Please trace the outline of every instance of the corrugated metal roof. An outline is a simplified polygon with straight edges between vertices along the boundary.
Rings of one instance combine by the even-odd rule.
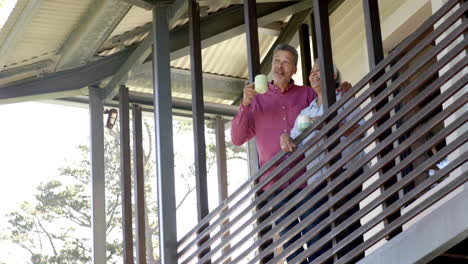
[[[203,70],[204,72],[248,79],[247,55],[246,36],[247,35],[243,34],[209,47],[202,50]],[[276,36],[261,34],[259,34],[259,43],[260,57],[263,58],[271,47],[276,39]],[[184,69],[190,69],[190,56],[186,56],[170,62],[172,67]]]
[[[27,3],[27,0],[18,0],[16,4],[10,14],[8,18],[3,26],[0,30],[0,43],[3,43],[6,38],[16,24],[19,18]]]
[[[20,40],[7,61],[7,66],[17,66],[26,62],[28,64],[37,60],[41,60],[52,57],[61,46],[74,27],[79,21],[84,12],[86,11],[92,0],[71,1],[63,0],[49,0],[47,1],[42,1],[30,23],[22,33]],[[24,0],[19,0],[6,26],[2,32],[8,33],[21,17],[23,9],[27,2]]]

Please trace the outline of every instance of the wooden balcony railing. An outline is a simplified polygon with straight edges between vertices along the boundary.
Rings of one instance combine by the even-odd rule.
[[[316,257],[312,263],[351,263],[364,256],[368,249],[376,246],[378,242],[390,239],[389,234],[403,227],[408,221],[467,181],[467,171],[456,174],[456,170],[466,163],[467,120],[466,67],[467,22],[464,16],[468,5],[462,1],[449,1],[432,16],[339,100],[326,111],[324,115],[298,138],[296,143],[303,143],[291,154],[279,153],[251,179],[247,181],[178,242],[178,263],[258,263],[266,256],[271,255],[270,263],[282,263],[295,249],[304,248],[301,253],[288,263],[300,263],[312,255]],[[261,192],[263,185],[287,168],[288,172],[267,191]],[[316,160],[300,178],[281,191],[279,187]],[[426,199],[409,210],[401,211],[431,189],[438,189]],[[285,250],[281,250],[283,244],[304,229],[308,231]],[[301,185],[319,171],[326,172],[302,190]],[[273,166],[277,166],[265,181],[256,183],[259,177]],[[279,237],[278,232],[299,218],[300,222]],[[284,205],[272,211],[275,206],[293,193],[297,193]],[[296,205],[295,210],[276,225],[275,221]],[[379,136],[389,128],[393,132],[383,140],[379,140]],[[356,124],[361,125],[344,139],[343,135]],[[305,142],[306,135],[321,128],[313,138]],[[394,221],[384,221],[395,212],[401,212]],[[398,199],[390,205],[385,201],[397,193]],[[400,175],[394,185],[385,184],[396,175]],[[382,156],[382,150],[391,145],[393,150]],[[382,173],[382,168],[391,163],[395,165]],[[342,155],[343,151],[352,147],[351,154]],[[310,154],[304,155],[312,146],[316,150]],[[303,159],[291,169],[292,161]],[[269,227],[273,227],[258,237],[259,232]],[[390,113],[390,118],[381,123],[382,118]],[[385,105],[376,110],[376,106],[385,101]],[[258,219],[266,214],[264,221],[257,223]],[[306,243],[316,236],[314,243]],[[384,227],[375,229],[380,223]],[[438,183],[440,188],[434,188]]]

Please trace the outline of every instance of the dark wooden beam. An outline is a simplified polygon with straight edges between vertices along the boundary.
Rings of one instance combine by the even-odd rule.
[[[198,3],[192,0],[190,0],[189,8],[190,58],[191,64],[192,86],[193,127],[195,154],[195,175],[197,187],[197,200],[198,216],[199,220],[203,219],[209,212],[208,205],[207,183],[206,154],[204,120],[203,88],[202,73],[202,60],[201,49],[200,26],[200,11]]]
[[[378,63],[384,59],[383,45],[382,42],[379,9],[377,0],[363,0],[363,8],[365,24],[369,67],[371,71],[375,68]],[[392,204],[396,200],[401,198],[403,194],[403,189],[399,192],[387,199],[383,205],[384,209]],[[401,178],[403,174],[398,174],[381,187],[381,191],[384,191],[392,186],[394,182],[398,182]],[[396,211],[390,216],[384,220],[384,225],[386,226],[402,215],[400,211]],[[396,165],[396,160],[392,160],[379,171],[380,176],[384,174],[394,166]],[[383,141],[392,134],[392,129],[390,128],[381,133],[377,140],[377,143]],[[393,145],[389,145],[378,154],[378,159],[380,159],[393,150]],[[375,128],[377,128],[384,124],[390,117],[390,113],[387,113],[376,123]],[[386,105],[390,100],[385,99],[375,106],[374,112],[378,111]],[[372,97],[376,97],[387,87],[384,83],[373,93]],[[402,231],[401,226],[388,235],[387,239],[389,239]],[[373,83],[381,77],[385,72],[384,70],[378,72],[372,80]]]
[[[311,36],[313,57],[314,63],[318,58],[317,42],[316,29],[314,21],[314,16],[312,12],[310,19],[311,32]]]
[[[201,36],[200,33],[200,9],[198,3],[194,0],[188,0],[189,2],[188,8],[189,12],[189,33],[192,86],[192,113],[194,140],[195,172],[198,220],[200,222],[209,212],[207,184],[206,151],[204,120],[203,87],[202,74]],[[201,258],[211,249],[208,248],[201,252],[198,257]],[[203,245],[203,242],[207,240],[210,236],[206,236],[199,245]],[[202,232],[205,227],[202,227],[198,232]],[[210,263],[210,259],[208,261],[202,263]]]
[[[133,125],[133,129],[134,167],[134,190],[136,237],[136,264],[146,264],[146,246],[145,217],[145,197],[144,174],[144,161],[142,127],[142,107],[138,105],[133,105],[132,117]]]
[[[300,28],[299,37],[300,44],[301,60],[302,72],[303,84],[306,85],[310,86],[310,82],[308,77],[310,73],[312,66],[312,61],[310,49],[310,41],[309,34],[308,25],[304,24],[302,24]]]
[[[130,157],[131,153],[130,146],[129,105],[128,88],[121,85],[119,93],[120,102],[119,107],[120,119],[120,161],[121,173],[120,177],[121,185],[122,213],[123,243],[123,259],[125,264],[134,264],[133,251],[133,234],[132,219],[133,215],[132,213],[131,190],[132,186],[131,181],[131,164]]]
[[[217,168],[218,179],[219,199],[220,204],[228,195],[227,167],[226,151],[225,132],[225,123],[224,125],[225,120],[220,116],[215,117],[215,126],[216,146]]]
[[[328,109],[332,104],[336,102],[335,87],[335,83],[333,73],[333,58],[331,44],[330,27],[329,22],[328,5],[328,1],[317,0],[313,0],[314,15],[314,19],[317,36],[317,49],[319,61],[322,91],[323,97],[323,105],[324,109]]]
[[[378,0],[363,0],[364,14],[365,25],[366,31],[366,37],[367,43],[368,57],[370,69],[373,69],[384,57],[380,20],[378,4]]]
[[[221,204],[228,196],[228,191],[227,168],[226,148],[225,135],[225,120],[221,116],[217,116],[214,121],[215,125],[216,149],[217,168],[218,180],[218,187],[219,203]],[[223,240],[227,238],[230,233],[229,229],[224,228]],[[224,253],[228,252],[230,248],[230,244],[227,244],[222,251]],[[223,225],[227,225],[229,223],[229,219],[226,219],[223,223]],[[232,262],[230,257],[223,262],[228,263]]]
[[[260,56],[259,52],[258,29],[257,21],[256,0],[244,0],[244,17],[246,28],[247,50],[248,54],[249,82],[253,82],[256,75],[260,73]]]

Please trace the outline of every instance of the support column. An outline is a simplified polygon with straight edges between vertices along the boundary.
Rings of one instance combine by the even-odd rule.
[[[317,41],[316,33],[316,29],[314,19],[314,15],[312,12],[310,19],[311,36],[312,46],[313,59],[314,61],[318,59]]]
[[[121,184],[122,214],[123,242],[123,258],[125,264],[134,264],[133,251],[132,207],[131,198],[131,157],[130,142],[129,107],[129,92],[127,87],[121,86],[119,90],[120,138],[120,161],[121,173],[120,180]]]
[[[364,12],[364,16],[366,31],[366,35],[368,55],[369,67],[372,70],[384,57],[380,20],[378,4],[378,0],[364,0],[363,3]]]
[[[218,181],[219,199],[220,204],[228,195],[227,170],[226,146],[225,139],[225,125],[224,120],[221,116],[217,116],[215,120],[215,128],[216,146],[217,168]]]
[[[257,21],[256,4],[256,0],[244,0],[244,17],[246,28],[247,49],[248,55],[249,82],[254,82],[254,79],[257,74],[260,74],[260,56],[259,52],[258,29]],[[248,151],[248,163],[250,164],[249,169],[249,177],[252,177],[259,168],[258,154],[256,149],[256,145],[255,138],[254,138],[248,142],[248,148],[252,151]]]
[[[225,122],[223,118],[218,115],[215,120],[215,126],[216,148],[217,168],[218,182],[219,198],[219,202],[222,203],[228,196],[227,166],[226,150],[225,135]],[[230,235],[230,230],[223,230],[223,234],[222,239]],[[227,244],[223,249],[223,253],[228,251],[230,248],[230,244]],[[222,228],[229,223],[229,218],[223,222]],[[223,263],[231,263],[231,258],[229,256]],[[227,210],[229,208],[224,208],[223,212]]]
[[[189,9],[189,23],[190,53],[192,84],[192,113],[194,138],[195,156],[195,171],[197,199],[198,219],[200,222],[209,212],[207,186],[206,150],[205,138],[204,119],[203,85],[202,74],[202,60],[201,49],[200,26],[200,19],[199,6],[197,2],[193,0],[190,0]]]
[[[144,174],[144,160],[142,128],[142,108],[138,105],[133,105],[133,137],[134,159],[134,200],[135,204],[136,240],[136,264],[146,264],[146,251],[145,214],[145,197]]]
[[[177,239],[174,172],[174,152],[173,147],[172,112],[171,89],[170,66],[169,30],[167,18],[169,5],[165,4],[157,4],[153,10],[153,65],[154,69],[153,80],[154,106],[157,167],[157,182],[158,198],[159,220],[160,258],[162,264],[170,264],[177,263]]]
[[[256,7],[256,0],[244,0],[244,17],[246,28],[247,50],[248,54],[249,82],[253,82],[256,75],[260,73],[260,56],[259,52],[258,29]]]
[[[302,24],[300,28],[299,34],[299,38],[301,55],[302,75],[304,85],[310,86],[309,76],[312,68],[311,58],[310,45],[309,34],[308,25],[306,24]]]
[[[314,19],[317,36],[317,50],[320,69],[321,83],[323,96],[322,103],[323,101],[324,112],[336,102],[336,96],[335,92],[336,88],[336,83],[334,79],[333,64],[333,59],[331,41],[329,20],[328,7],[328,1],[314,0]],[[347,220],[336,220],[331,223],[331,233],[335,232],[336,226],[340,224],[340,221],[348,221],[350,215],[359,210],[359,205],[351,207],[346,213],[341,214],[339,218],[344,219],[348,218]],[[342,256],[352,250],[351,246],[356,242],[362,242],[362,238],[360,237],[346,246],[347,248],[333,255],[335,261]],[[339,178],[344,169],[340,171],[336,171],[333,175],[328,175],[327,182],[328,185],[337,178]],[[344,231],[350,233],[357,229],[360,225],[360,221],[358,220]],[[342,205],[338,202],[328,210],[330,214],[334,214]],[[330,167],[341,158],[341,154],[338,154],[325,166]],[[330,152],[340,143],[339,138],[337,141],[333,142],[329,148],[325,151]],[[328,200],[334,200],[333,196],[339,191],[338,188],[328,193]],[[336,236],[332,241],[332,247],[341,241]],[[332,114],[327,122],[336,116],[336,112]],[[337,126],[330,131],[337,131],[339,126]],[[327,133],[327,137],[330,137],[334,132]],[[356,260],[364,256],[359,255]],[[352,192],[360,190],[358,188]],[[352,181],[351,176],[348,180]]]
[[[369,68],[371,72],[379,62],[383,60],[384,56],[383,46],[381,32],[379,9],[377,0],[363,0],[364,18],[366,30],[366,37],[368,53]],[[391,196],[385,201],[384,206],[385,207],[391,204],[395,201],[399,199],[399,195],[403,195],[401,191]],[[384,131],[378,138],[376,143],[383,141],[393,132],[391,128]],[[382,191],[383,191],[392,186],[398,180],[397,177],[393,177],[383,185]],[[384,224],[388,224],[400,216],[400,212],[398,211],[384,220]],[[383,167],[379,174],[383,174],[395,165],[395,161],[393,160]],[[393,150],[393,146],[391,145],[385,148],[379,153],[378,158],[385,156],[388,153]],[[390,118],[390,114],[385,114],[376,124],[376,129]],[[376,112],[388,103],[388,99],[384,99],[381,103],[377,105],[373,112]],[[371,96],[375,97],[386,88],[385,84],[375,90],[377,91]],[[386,238],[390,238],[401,232],[401,228],[398,228],[392,233]],[[380,71],[372,81],[375,81],[383,75],[385,71]],[[400,174],[398,178],[401,178]]]
[[[209,212],[207,184],[206,151],[204,120],[204,107],[203,88],[202,65],[201,45],[200,26],[200,15],[199,4],[194,0],[189,0],[188,10],[189,16],[189,30],[190,52],[191,67],[192,87],[192,113],[194,140],[195,173],[197,202],[198,221],[200,222]],[[202,246],[209,238],[209,236],[204,236],[197,245]],[[198,257],[201,258],[211,249],[207,248],[200,253]],[[207,223],[197,231],[202,232],[209,224]],[[210,263],[209,260],[203,263]]]
[[[106,263],[106,218],[105,195],[105,180],[104,157],[104,137],[103,114],[104,111],[103,102],[100,98],[100,88],[90,87],[89,92],[90,125],[91,147],[90,155],[91,163],[92,207],[92,219],[93,241],[93,245],[92,249],[93,253],[93,263]]]
[[[250,83],[254,82],[255,76],[261,73],[260,59],[259,50],[258,31],[256,7],[256,0],[244,0],[244,17],[246,28],[247,49],[248,55],[249,81]],[[259,168],[259,161],[255,138],[253,138],[248,142],[246,147],[247,149],[249,169],[249,177],[253,177]],[[258,247],[261,250],[265,248],[273,242],[269,240]],[[263,230],[258,233],[260,237],[268,231]],[[269,257],[261,259],[260,263],[265,263],[269,258]],[[260,224],[262,220],[262,217],[256,221]],[[261,191],[255,195],[261,194]],[[267,229],[271,229],[270,225]],[[261,207],[257,207],[259,210]]]
[[[323,98],[323,104],[324,110],[329,108],[332,104],[336,102],[335,87],[335,83],[333,73],[333,57],[332,52],[330,31],[328,9],[328,1],[313,0],[313,9],[315,26],[317,37],[317,51],[319,60],[321,83]]]

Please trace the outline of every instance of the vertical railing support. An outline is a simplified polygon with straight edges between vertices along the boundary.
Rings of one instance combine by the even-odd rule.
[[[246,28],[247,50],[248,54],[249,82],[253,82],[256,75],[260,73],[260,57],[259,50],[258,29],[256,7],[256,1],[252,0],[244,0],[244,16]]]
[[[220,203],[227,198],[228,194],[227,171],[226,143],[225,140],[225,128],[224,119],[220,116],[215,117],[215,127],[216,147],[217,169],[218,180],[219,198]]]
[[[121,174],[120,179],[121,183],[122,215],[123,223],[122,221],[123,235],[123,258],[125,264],[134,264],[133,251],[132,207],[131,198],[131,161],[130,138],[129,111],[129,92],[127,87],[121,85],[119,92],[120,133],[120,152]]]
[[[310,43],[308,25],[306,24],[302,24],[300,28],[299,35],[300,46],[301,58],[302,72],[303,84],[306,85],[310,86],[310,82],[308,78],[309,77],[312,66],[311,60]]]
[[[144,175],[144,161],[142,127],[142,107],[134,104],[132,113],[133,129],[134,167],[134,190],[136,233],[136,264],[146,264],[146,248],[145,241],[146,243],[145,224],[145,198]]]
[[[175,195],[174,170],[174,152],[173,148],[172,111],[170,68],[169,29],[167,16],[169,5],[161,3],[156,5],[153,11],[153,86],[154,102],[155,130],[157,158],[157,184],[158,196],[160,259],[162,264],[170,264],[177,263],[177,237],[176,218]]]
[[[378,2],[377,0],[363,0],[364,17],[366,32],[367,47],[368,53],[369,69],[372,71],[378,63],[384,59],[384,55],[381,30]],[[391,128],[382,133],[382,135],[378,138],[378,142],[382,141],[392,133]],[[385,206],[389,205],[397,199],[398,199],[398,193],[388,198],[384,204]],[[400,212],[396,212],[384,221],[387,224],[400,216]],[[390,145],[379,153],[379,157],[383,157],[394,148]],[[395,161],[393,161],[381,169],[380,175],[389,170],[391,167],[395,165]],[[390,118],[390,114],[386,114],[382,119],[377,122],[377,127],[384,123],[384,122]],[[386,99],[377,105],[374,111],[377,111],[383,107],[389,101]],[[384,185],[382,191],[391,186],[395,182],[397,181],[396,177]],[[386,85],[382,85],[373,95],[373,97],[378,96],[378,94],[386,88]],[[376,75],[373,79],[374,82],[385,73],[382,71]],[[402,230],[398,228],[391,234],[387,237],[392,237]]]
[[[189,0],[189,26],[191,73],[192,77],[192,112],[193,126],[195,154],[195,170],[198,217],[199,221],[203,219],[209,212],[208,204],[207,183],[206,152],[204,121],[204,110],[203,91],[202,68],[201,42],[200,31],[200,21],[199,6],[197,2],[193,0]]]
[[[332,104],[336,102],[335,87],[335,83],[333,73],[333,57],[332,52],[330,30],[328,10],[328,1],[313,0],[314,16],[315,27],[317,36],[317,50],[320,69],[321,83],[323,98],[322,100],[324,109],[328,109]]]
[[[255,76],[261,73],[260,58],[259,50],[258,31],[256,4],[256,0],[244,0],[244,19],[246,27],[246,32],[247,48],[248,58],[249,80],[250,83],[254,82]],[[252,177],[259,168],[258,155],[256,147],[255,138],[248,142],[247,147],[248,158],[249,166],[249,176]],[[261,250],[267,247],[273,241],[269,241],[259,246]],[[266,233],[269,228],[260,231],[259,235],[262,236],[262,234]]]
[[[200,31],[200,15],[199,4],[193,0],[188,0],[189,26],[190,53],[192,85],[192,113],[194,140],[195,162],[195,171],[196,187],[197,203],[198,221],[201,221],[209,212],[207,185],[206,150],[204,122],[204,108],[202,70],[201,40]],[[202,258],[210,249],[208,248],[199,254],[199,258]],[[201,246],[210,236],[205,236],[198,245]],[[200,228],[197,232],[202,232],[208,224]],[[205,263],[210,263],[210,261],[206,261]]]
[[[104,137],[103,114],[104,109],[102,100],[100,97],[100,89],[95,87],[89,87],[89,94],[90,125],[91,147],[90,156],[91,162],[91,170],[92,200],[92,209],[93,251],[93,263],[106,263],[106,227],[105,192],[104,145]]]
[[[366,36],[368,55],[369,67],[371,71],[384,57],[381,33],[380,18],[378,4],[378,0],[363,0],[364,16],[366,31]]]
[[[311,39],[312,43],[311,42],[312,48],[312,56],[314,61],[318,59],[317,41],[316,30],[314,19],[314,14],[312,11],[310,18]]]
[[[244,17],[246,28],[247,49],[248,57],[249,78],[249,82],[253,82],[256,75],[260,73],[260,56],[259,51],[258,30],[257,19],[256,4],[256,0],[244,0]],[[257,154],[255,139],[253,139],[248,142],[248,152],[249,172],[249,176],[252,177],[259,167],[258,158],[258,152]]]
[[[218,182],[219,198],[219,202],[222,203],[228,196],[227,166],[226,150],[225,133],[225,122],[223,118],[218,115],[215,119],[215,126],[216,148],[217,166]],[[230,231],[229,230],[224,230],[223,239],[230,235]],[[230,244],[227,244],[223,249],[223,253],[228,251],[230,248]],[[223,223],[222,227],[229,223],[229,218],[227,218]],[[223,262],[228,263],[232,262],[230,257]],[[222,213],[228,209],[229,208],[225,208]]]

